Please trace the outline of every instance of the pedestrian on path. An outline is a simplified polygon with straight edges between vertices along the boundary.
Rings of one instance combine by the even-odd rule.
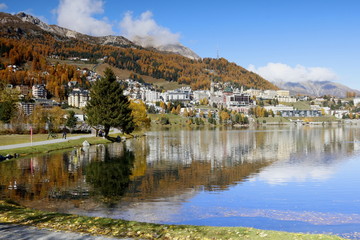
[[[63,133],[62,138],[66,139],[67,131],[66,127],[63,128]]]

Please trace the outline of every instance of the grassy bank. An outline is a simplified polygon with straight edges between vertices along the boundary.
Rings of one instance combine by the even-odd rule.
[[[82,138],[73,140],[69,140],[65,142],[35,146],[20,148],[5,150],[0,150],[0,155],[12,154],[12,155],[16,153],[16,154],[25,155],[32,154],[41,153],[58,150],[75,147],[78,146],[82,146],[82,144],[86,139],[91,145],[96,144],[102,144],[109,143],[112,141],[98,137],[90,137],[88,138]]]
[[[153,239],[254,239],[252,240],[261,239],[279,240],[298,239],[314,240],[321,239],[343,239],[339,237],[326,235],[314,235],[295,233],[280,232],[260,230],[251,228],[235,227],[213,227],[199,226],[177,225],[163,225],[137,222],[114,219],[73,215],[57,213],[44,212],[30,209],[15,205],[4,201],[0,201],[0,222],[7,223],[36,226],[40,228],[51,228],[49,229],[77,232],[95,235],[102,235],[111,237],[128,238]]]
[[[15,144],[28,143],[32,142],[31,141],[31,139],[30,134],[13,134],[9,135],[1,135],[0,138],[0,146]],[[32,140],[33,142],[44,141],[48,140],[48,134],[35,134],[32,136]],[[67,137],[70,137],[80,135],[85,135],[83,134],[68,134]],[[59,139],[60,138],[62,137],[62,133],[58,133],[57,135]],[[54,138],[50,138],[51,141]]]

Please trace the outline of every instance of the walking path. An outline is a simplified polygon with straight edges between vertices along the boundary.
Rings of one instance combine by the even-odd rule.
[[[96,135],[92,134],[87,134],[85,135],[81,135],[69,137],[65,138],[67,139],[60,138],[43,141],[41,141],[30,143],[15,144],[9,145],[0,146],[0,150],[14,149],[19,148],[35,146],[43,145],[47,144],[51,144],[56,143],[65,142],[69,140],[80,139],[80,138],[93,137]]]
[[[45,229],[41,229],[34,227],[6,224],[0,223],[0,240],[37,240],[41,239],[42,240],[70,240],[68,239],[75,240],[118,240],[118,238],[112,238],[100,236],[93,236],[85,234],[74,233],[61,231],[57,231]],[[121,239],[124,240],[131,240],[129,239]]]

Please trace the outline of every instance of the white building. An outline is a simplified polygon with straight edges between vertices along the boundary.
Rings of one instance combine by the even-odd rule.
[[[277,102],[293,103],[297,101],[296,98],[288,96],[278,96],[275,98],[279,101]]]
[[[289,90],[277,90],[276,93],[277,91],[277,96],[280,97],[289,97],[290,95],[290,94]]]
[[[164,102],[175,101],[190,101],[191,99],[191,93],[192,95],[191,88],[189,87],[182,87],[184,88],[174,90],[172,91],[168,91],[164,93],[163,92],[160,96]]]
[[[353,103],[354,101],[354,106],[357,106],[360,102],[360,98],[354,98]]]
[[[194,91],[193,94],[193,100],[196,102],[201,102],[199,101],[206,98],[207,99],[211,98],[210,97],[210,91],[206,90],[196,90],[198,91]]]
[[[37,85],[33,85],[32,90],[32,94],[34,98],[45,99],[47,98],[47,91],[45,87],[45,85],[39,84],[35,84]]]
[[[143,100],[147,102],[152,102],[152,103],[161,101],[160,96],[160,92],[159,92],[152,90],[145,90],[144,93],[144,98]]]
[[[246,106],[250,105],[251,101],[251,98],[249,94],[237,93],[229,95],[227,95],[225,97],[226,107],[228,108],[235,107]]]
[[[82,108],[86,106],[88,100],[90,99],[89,92],[88,90],[84,90],[80,89],[76,88],[78,89],[74,89],[69,95],[68,100],[68,105],[71,106],[75,107]]]
[[[247,93],[251,96],[255,96],[257,98],[261,96],[262,95],[262,91],[261,90],[253,89],[249,89],[244,92]]]
[[[265,106],[264,108],[268,111],[272,110],[273,113],[276,114],[279,112],[286,111],[292,111],[295,109],[291,106],[287,106],[279,104],[280,105],[272,106]]]
[[[333,110],[332,112],[331,110],[331,115],[332,115],[339,119],[342,119],[344,115],[346,115],[350,113],[348,110]]]
[[[265,90],[261,96],[262,99],[275,99],[275,98],[277,95],[277,91],[273,90]]]

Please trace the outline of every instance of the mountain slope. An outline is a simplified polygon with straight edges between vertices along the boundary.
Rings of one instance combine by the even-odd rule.
[[[276,89],[278,88],[260,76],[222,58],[218,59],[205,58],[196,60],[196,56],[191,57],[192,53],[185,50],[187,49],[177,46],[169,46],[161,51],[150,48],[144,48],[120,36],[114,36],[94,37],[83,34],[54,25],[48,25],[29,15],[21,13],[17,15],[13,15],[5,13],[0,13],[0,54],[8,60],[3,60],[5,64],[9,64],[21,65],[36,60],[33,64],[32,71],[46,70],[44,66],[39,67],[38,61],[46,62],[46,58],[51,57],[60,59],[79,58],[87,58],[91,63],[96,63],[98,59],[105,59],[105,62],[120,69],[128,70],[140,75],[189,85],[194,89],[210,89],[210,81],[219,82],[231,82],[239,86],[244,86],[249,88],[266,89]],[[178,54],[168,52],[170,47],[173,51],[179,48],[189,56],[184,57]]]
[[[43,30],[51,33],[59,35],[62,37],[68,37],[77,39],[82,40],[96,44],[118,46],[124,46],[135,47],[137,46],[148,47],[141,43],[146,41],[135,41],[135,44],[129,40],[121,36],[114,36],[108,35],[110,36],[95,37],[79,33],[75,31],[71,30],[55,25],[49,25],[43,22],[37,18],[22,12],[14,15],[23,21],[37,26]],[[160,51],[175,53],[189,58],[198,60],[200,57],[190,49],[180,44],[175,44],[171,45],[163,45],[154,48]]]
[[[274,82],[279,88],[289,90],[293,94],[297,94],[308,95],[318,97],[326,95],[336,96],[341,98],[346,97],[348,92],[355,92],[356,94],[360,94],[360,91],[352,89],[348,87],[341,84],[329,81],[305,81],[303,82]]]

